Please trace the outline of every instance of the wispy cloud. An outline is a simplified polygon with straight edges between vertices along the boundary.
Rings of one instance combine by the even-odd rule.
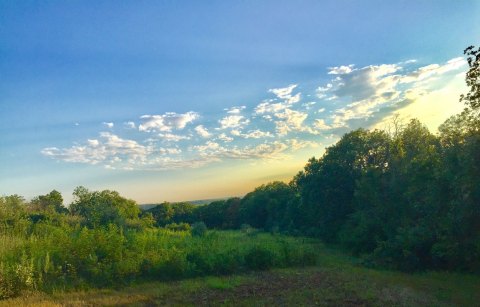
[[[349,64],[351,65],[344,65],[336,67],[330,67],[329,70],[328,74],[335,74],[333,75],[342,74],[348,74],[353,71],[354,64]]]
[[[177,142],[182,140],[186,140],[190,139],[190,136],[185,135],[181,135],[169,133],[159,133],[158,136],[159,136],[161,140],[166,141]]]
[[[211,135],[206,128],[202,125],[199,125],[195,127],[195,132],[196,130],[197,134],[204,138],[207,138],[211,136]]]
[[[410,72],[398,64],[392,64],[372,65],[361,68],[356,68],[352,65],[336,67],[331,68],[329,73],[336,75],[328,84],[317,88],[317,96],[341,102],[339,107],[335,109],[329,119],[324,119],[315,122],[315,126],[320,129],[335,128],[354,128],[349,126],[349,122],[364,122],[378,112],[382,107],[393,111],[407,102],[411,103],[416,100],[413,95],[428,92],[433,78],[458,69],[465,65],[465,61],[461,58],[455,58],[443,64],[433,64],[420,67]],[[410,65],[417,62],[410,61],[401,63],[403,65]]]
[[[60,149],[55,147],[44,148],[41,152],[43,155],[68,162],[72,162],[93,164],[97,164],[103,162],[119,162],[126,158],[129,162],[138,161],[144,161],[151,149],[145,146],[139,144],[133,140],[123,139],[109,132],[100,132],[100,139],[88,139],[86,143],[81,145],[75,145],[69,148]]]
[[[139,131],[144,131],[149,132],[153,131],[170,132],[173,130],[180,130],[185,128],[187,124],[191,123],[199,117],[198,113],[192,111],[182,114],[178,114],[174,112],[168,112],[162,115],[144,115],[140,118],[145,121],[139,125]]]
[[[232,107],[227,109],[223,109],[229,114],[239,114],[247,107],[245,106],[235,106],[237,107]]]
[[[301,149],[318,147],[321,143],[330,144],[348,129],[373,126],[397,110],[415,103],[430,93],[439,89],[465,66],[465,59],[455,58],[441,64],[420,65],[415,61],[357,67],[352,64],[329,67],[324,84],[317,84],[309,89],[302,88],[309,100],[302,102],[302,95],[297,84],[267,90],[265,96],[249,104],[221,109],[216,116],[200,116],[200,112],[192,111],[184,113],[169,112],[158,115],[146,115],[124,122],[122,130],[129,138],[113,134],[114,123],[107,121],[102,123],[110,132],[101,132],[67,148],[47,147],[40,151],[43,155],[60,161],[98,165],[111,169],[138,170],[158,170],[197,167],[232,159],[243,160],[285,159]]]
[[[290,104],[296,103],[296,102],[300,101],[300,98],[301,94],[299,93],[292,95],[293,90],[299,85],[296,84],[292,84],[287,87],[283,88],[277,88],[271,89],[268,91],[274,94],[280,99],[281,99]]]
[[[247,125],[250,121],[250,120],[241,115],[230,115],[223,118],[218,121],[220,124],[220,129],[235,128]]]
[[[128,129],[135,129],[136,127],[135,123],[133,121],[129,121],[124,123],[124,127]]]
[[[281,136],[287,135],[291,131],[307,131],[308,129],[303,124],[309,114],[306,113],[289,109],[285,109],[283,112],[279,112],[274,114],[279,120],[275,121],[277,133]]]

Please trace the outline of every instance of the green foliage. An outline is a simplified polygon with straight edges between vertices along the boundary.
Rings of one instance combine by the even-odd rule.
[[[33,199],[30,204],[32,210],[42,212],[50,212],[65,213],[69,211],[63,206],[63,198],[60,192],[53,190],[49,194],[43,195],[38,196]]]
[[[468,55],[467,59],[469,67],[469,70],[466,75],[466,82],[468,87],[470,87],[470,91],[465,95],[461,95],[461,99],[466,105],[472,109],[478,109],[480,106],[480,46],[476,51],[474,46],[470,46],[464,50],[464,54]]]
[[[165,227],[166,229],[174,231],[190,231],[191,229],[191,228],[190,224],[186,223],[180,223],[178,224],[174,223],[170,223],[172,224],[167,224]]]
[[[106,190],[102,191],[95,191],[91,192],[84,187],[77,187],[73,192],[74,200],[70,207],[70,212],[74,215],[80,216],[84,219],[83,224],[90,228],[98,227],[103,225],[107,225],[112,223],[122,227],[138,227],[142,225],[139,222],[140,210],[137,204],[133,200],[129,200],[120,196],[118,192]]]
[[[195,205],[188,203],[171,203],[165,202],[145,211],[142,215],[150,214],[156,222],[156,226],[164,227],[168,224],[175,223],[187,223],[191,224],[195,221],[194,212]]]
[[[193,236],[186,230],[157,228],[135,229],[136,228],[123,229],[115,224],[94,228],[53,224],[48,221],[42,221],[31,225],[27,232],[20,234],[9,228],[0,233],[0,299],[15,296],[26,290],[43,290],[48,292],[60,289],[95,287],[108,287],[124,285],[139,279],[174,279],[211,274],[226,274],[253,269],[264,269],[260,264],[249,265],[246,259],[250,259],[257,245],[265,246],[274,259],[268,260],[276,266],[293,265],[302,265],[302,263],[287,262],[284,254],[286,248],[288,254],[296,253],[307,262],[313,243],[304,243],[297,239],[262,234],[254,238],[240,232],[211,232],[201,236]]]
[[[270,268],[274,266],[275,254],[269,249],[265,247],[261,246],[255,246],[249,250],[245,256],[245,260],[249,268],[256,270],[265,270]]]
[[[204,222],[197,222],[193,224],[190,231],[191,231],[192,236],[197,237],[204,237],[207,231],[207,227]]]
[[[290,186],[282,182],[273,182],[266,185],[263,185],[257,188],[252,192],[247,194],[242,200],[239,210],[240,216],[242,221],[256,228],[268,230],[277,229],[280,227],[285,227],[291,223],[296,217],[298,206],[298,200],[294,191]]]

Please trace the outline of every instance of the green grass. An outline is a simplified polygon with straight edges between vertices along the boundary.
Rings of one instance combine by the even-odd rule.
[[[2,237],[0,253],[0,298],[13,297],[26,290],[39,290],[49,293],[57,291],[97,288],[114,288],[149,280],[174,280],[211,275],[222,275],[274,268],[311,265],[315,263],[317,241],[263,233],[252,235],[236,231],[209,231],[203,236],[192,236],[188,231],[173,231],[164,229],[124,230],[114,226],[96,229],[78,228],[62,228],[51,225],[39,225],[25,234],[9,234]],[[217,285],[219,288],[228,286]]]
[[[112,289],[88,289],[80,291],[57,291],[47,294],[37,291],[25,291],[20,297],[0,302],[0,306],[31,305],[39,306],[66,305],[73,306],[96,305],[131,305],[136,306],[169,305],[193,306],[200,305],[251,306],[269,306],[273,305],[306,306],[318,305],[323,306],[474,306],[480,306],[480,277],[466,274],[443,272],[429,272],[412,274],[367,268],[360,265],[358,259],[349,256],[338,250],[326,247],[315,240],[278,236],[263,233],[253,237],[240,233],[242,232],[218,232],[209,239],[214,241],[208,247],[214,252],[224,249],[256,246],[264,244],[279,248],[271,250],[277,251],[287,242],[298,247],[305,244],[314,249],[317,256],[316,265],[292,268],[275,268],[265,271],[243,271],[221,276],[209,276],[190,278],[174,281],[157,281],[137,282],[133,285]]]

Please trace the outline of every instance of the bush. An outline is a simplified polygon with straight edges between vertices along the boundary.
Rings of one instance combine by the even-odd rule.
[[[197,237],[202,237],[206,234],[207,228],[207,227],[204,222],[197,222],[193,224],[191,228],[191,232],[192,236]]]
[[[172,224],[167,224],[165,227],[166,229],[174,231],[190,231],[191,229],[191,228],[190,224],[186,223],[180,223],[178,224],[174,223],[170,223]]]
[[[265,247],[259,246],[257,245],[247,252],[245,256],[245,260],[246,264],[250,269],[257,270],[266,270],[271,268],[274,264],[275,254],[270,250]]]

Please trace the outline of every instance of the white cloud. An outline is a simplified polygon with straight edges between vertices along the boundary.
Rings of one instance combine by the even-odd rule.
[[[194,130],[198,133],[197,134],[204,138],[207,138],[211,136],[211,135],[206,128],[202,125],[197,125]]]
[[[277,96],[277,98],[285,101],[285,102],[289,104],[293,104],[299,102],[302,94],[298,93],[292,96],[292,92],[297,86],[297,84],[292,84],[287,87],[283,88],[278,88],[270,89],[269,92],[270,92]]]
[[[139,144],[133,140],[123,139],[109,132],[101,132],[100,137],[104,140],[103,143],[107,149],[115,149],[110,152],[113,153],[128,154],[133,155],[144,156],[148,151],[146,147]]]
[[[304,103],[300,103],[302,93],[295,93],[296,85],[268,90],[273,96],[264,100],[256,106],[251,114],[247,114],[245,106],[236,106],[225,109],[213,120],[218,122],[218,127],[207,128],[205,122],[193,123],[201,118],[197,112],[178,113],[170,112],[160,115],[144,115],[139,122],[129,121],[123,122],[123,127],[151,133],[147,134],[122,130],[129,135],[144,137],[134,140],[121,137],[110,132],[102,132],[99,137],[86,139],[83,143],[76,143],[67,148],[47,147],[41,151],[43,155],[60,161],[94,164],[100,164],[107,169],[140,170],[160,170],[180,168],[197,167],[226,159],[241,159],[260,160],[285,158],[290,153],[303,148],[319,146],[319,143],[305,140],[305,133],[320,135],[318,139],[331,145],[333,137],[345,132],[347,128],[369,127],[397,110],[412,110],[415,101],[415,109],[423,101],[427,109],[443,96],[452,97],[452,93],[442,92],[432,95],[465,65],[465,61],[459,57],[442,64],[432,64],[421,67],[408,61],[395,64],[374,65],[358,68],[352,65],[334,67],[330,69],[331,80],[306,95],[320,97],[323,102],[315,104],[313,97]],[[114,123],[104,122],[105,127],[114,128]],[[299,138],[290,139],[289,134]],[[193,137],[197,134],[203,138]]]
[[[187,124],[191,123],[199,117],[198,113],[192,111],[183,114],[179,114],[174,112],[168,112],[162,115],[147,115],[141,116],[141,119],[145,120],[145,122],[139,125],[139,130],[148,132],[153,131],[170,132],[173,130],[180,130],[185,128]]]
[[[316,119],[314,123],[314,128],[315,128],[322,131],[323,130],[328,130],[333,128],[330,125],[326,124],[324,119]]]
[[[283,88],[277,88],[271,89],[268,91],[274,94],[278,97],[282,99],[287,99],[291,97],[292,90],[293,91],[297,86],[296,84],[292,84],[287,87]]]
[[[221,124],[220,129],[235,128],[243,126],[248,124],[250,121],[249,119],[245,119],[245,117],[240,115],[230,115],[225,117],[218,121]]]
[[[335,67],[330,67],[329,70],[328,74],[348,74],[353,71],[354,64],[349,64],[351,65]]]
[[[274,159],[285,158],[284,152],[288,149],[288,145],[284,143],[276,141],[271,143],[264,143],[254,146],[251,145],[243,147],[239,147],[235,146],[231,147],[224,147],[214,142],[209,141],[203,145],[194,146],[195,149],[201,157],[212,160],[220,160],[224,158],[229,159]]]
[[[289,109],[287,109],[283,112],[274,114],[277,118],[282,120],[275,121],[277,134],[281,136],[287,135],[289,131],[299,131],[310,132],[309,128],[302,125],[308,116],[308,114],[306,113]]]
[[[218,161],[213,158],[198,157],[194,158],[185,159],[179,158],[174,158],[167,156],[163,156],[159,157],[156,157],[150,161],[145,170],[152,171],[161,171],[179,169],[198,168],[206,165],[210,163]]]
[[[191,138],[188,136],[172,134],[173,133],[159,133],[158,135],[162,140],[167,141],[177,142],[181,140],[187,140]]]
[[[262,131],[257,129],[255,130],[249,130],[248,132],[244,133],[243,134],[241,130],[235,129],[231,131],[231,133],[232,135],[241,137],[247,139],[256,139],[268,137],[274,137],[272,136],[274,135],[267,131]]]
[[[160,154],[164,155],[168,154],[175,155],[182,153],[182,150],[178,148],[159,148],[158,151]]]
[[[124,123],[125,128],[130,129],[135,129],[136,127],[135,123],[133,121],[129,121]]]
[[[246,133],[242,135],[245,138],[253,138],[255,139],[269,137],[273,137],[273,135],[269,132],[262,131],[257,129],[258,130],[251,130]]]
[[[122,161],[120,157],[125,156],[130,162],[137,161],[144,161],[151,148],[143,146],[132,140],[123,139],[109,132],[100,132],[100,141],[95,139],[91,140],[89,139],[85,145],[75,145],[69,148],[60,149],[55,147],[50,147],[42,149],[41,153],[46,156],[59,160],[70,162],[93,164],[97,164],[101,162],[110,161]]]
[[[466,63],[464,59],[460,58],[454,58],[442,65],[438,64],[432,64],[421,67],[409,73],[401,74],[404,69],[398,64],[392,64],[372,65],[357,69],[352,67],[351,72],[343,69],[344,73],[339,75],[331,82],[332,86],[320,87],[317,89],[317,93],[333,93],[334,97],[343,101],[350,98],[351,102],[337,109],[331,117],[332,122],[330,125],[332,128],[349,127],[348,122],[355,119],[360,120],[365,120],[370,117],[381,108],[386,107],[393,109],[403,101],[415,101],[411,94],[420,93],[423,95],[429,91],[427,88],[432,86],[432,81],[443,74],[460,68]],[[409,61],[402,64],[408,65],[416,62]],[[317,125],[322,126],[318,121]],[[340,72],[340,68],[335,71]],[[408,89],[404,87],[408,84]]]
[[[233,138],[228,136],[224,133],[220,133],[222,134],[218,135],[217,139],[218,139],[225,142],[230,142],[234,140]]]
[[[458,69],[462,67],[468,63],[461,57],[457,57],[459,58],[454,58],[448,61],[443,65],[436,64],[432,64],[421,67],[414,71],[406,75],[401,77],[400,83],[409,83],[421,81],[436,76]]]
[[[295,104],[300,101],[301,97],[300,92],[292,96],[292,91],[298,86],[294,84],[285,88],[281,88],[271,89],[268,91],[275,94],[278,98],[264,101],[256,106],[253,112],[258,115],[263,113],[263,117],[269,120],[272,118],[267,115],[269,113],[275,114],[290,108]],[[274,102],[278,99],[281,99],[281,102]]]
[[[223,109],[229,114],[239,114],[247,107],[245,106],[235,106],[237,107],[232,107],[228,109]]]
[[[237,136],[241,136],[242,134],[241,130],[237,129],[233,129],[230,131],[231,135]]]
[[[221,148],[221,147],[217,142],[211,141],[207,141],[204,145],[200,145],[194,146],[194,150],[195,149],[200,152],[203,152],[209,150],[215,150]]]
[[[87,141],[88,145],[92,146],[90,147],[95,147],[99,145],[99,141],[96,139],[88,139]]]
[[[326,98],[328,93],[333,87],[332,83],[328,83],[327,85],[323,87],[321,86],[316,89],[316,96],[321,99]]]
[[[303,140],[296,139],[292,139],[287,142],[290,149],[294,151],[308,147],[316,148],[320,146],[320,144],[315,142]]]
[[[291,106],[287,103],[282,102],[276,103],[267,102],[263,102],[258,105],[255,109],[255,113],[257,114],[272,113],[276,113],[286,109],[290,107]]]

